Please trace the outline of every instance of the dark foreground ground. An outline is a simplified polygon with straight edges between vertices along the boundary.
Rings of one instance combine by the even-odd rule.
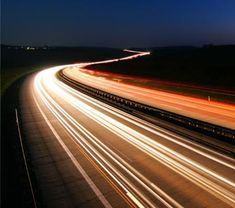
[[[1,106],[1,207],[33,207],[32,197],[26,171],[20,145],[19,138],[17,131],[15,112],[15,108],[18,106],[18,96],[20,86],[23,82],[23,78],[14,83],[2,97]]]
[[[235,84],[234,80],[235,74],[235,45],[228,45],[226,46],[207,46],[199,48],[193,47],[177,47],[155,48],[150,49],[152,55],[138,58],[139,59],[128,60],[106,64],[95,65],[87,67],[90,69],[98,70],[137,76],[160,80],[163,81],[170,81],[178,83],[186,83],[198,85],[231,90],[235,91]]]

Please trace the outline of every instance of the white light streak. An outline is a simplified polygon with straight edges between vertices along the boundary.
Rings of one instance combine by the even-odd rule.
[[[206,167],[193,159],[161,143],[141,132],[149,132],[153,135],[164,139],[201,157],[212,161],[221,167],[234,170],[234,161],[215,152],[188,141],[184,138],[129,115],[121,111],[100,102],[81,93],[58,81],[55,76],[56,72],[66,67],[79,67],[90,64],[90,63],[54,67],[43,71],[37,74],[35,81],[35,100],[43,116],[54,134],[77,168],[91,185],[91,187],[103,204],[107,207],[111,206],[103,196],[95,185],[86,175],[72,154],[62,141],[43,111],[43,107],[49,109],[54,116],[61,124],[73,139],[96,163],[126,194],[138,207],[156,207],[151,197],[155,198],[167,207],[182,207],[181,204],[174,199],[167,193],[150,180],[138,170],[130,164],[132,160],[125,157],[116,148],[111,148],[100,139],[93,134],[84,126],[77,121],[73,114],[66,110],[69,108],[81,113],[98,124],[100,128],[104,128],[121,139],[139,150],[178,174],[230,205],[235,205],[234,189],[235,185],[234,181],[222,175],[210,166]],[[134,58],[144,54],[139,53],[132,56],[120,59]],[[41,100],[45,105],[41,108],[37,100]],[[108,60],[101,63],[107,63],[118,60]],[[128,123],[132,126],[136,126],[138,130],[129,127]],[[60,103],[66,103],[66,108]],[[144,194],[142,190],[148,193],[148,195]]]

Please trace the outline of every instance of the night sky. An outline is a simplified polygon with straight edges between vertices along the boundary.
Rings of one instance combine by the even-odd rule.
[[[23,45],[34,45],[38,46],[43,45],[92,46],[125,47],[142,47],[161,46],[184,45],[223,44],[235,44],[235,0],[128,0],[35,0],[2,0],[2,43],[6,44]]]

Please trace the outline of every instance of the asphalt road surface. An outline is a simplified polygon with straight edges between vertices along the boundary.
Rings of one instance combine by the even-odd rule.
[[[28,148],[38,194],[38,205],[42,207],[235,207],[235,160],[227,156],[201,145],[195,143],[181,136],[156,126],[105,104],[75,90],[58,80],[54,74],[59,70],[70,66],[62,66],[48,69],[28,78],[21,89],[19,113],[24,142]]]

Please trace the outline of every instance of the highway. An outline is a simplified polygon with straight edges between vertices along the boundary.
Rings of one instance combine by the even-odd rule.
[[[103,78],[96,73],[92,74],[92,71],[82,69],[90,64],[86,64],[74,65],[70,66],[64,69],[63,73],[68,77],[79,82],[93,87],[119,96],[125,98],[132,100],[162,109],[167,111],[176,113],[181,115],[200,120],[231,129],[235,129],[235,105],[229,104],[187,96],[166,92],[161,91],[153,89],[136,86],[121,82]],[[98,62],[101,63],[106,63],[104,62]]]
[[[235,207],[235,159],[222,154],[202,145],[193,142],[188,139],[142,120],[81,93],[58,80],[55,74],[62,69],[66,69],[65,73],[75,76],[71,71],[76,71],[76,78],[79,67],[87,65],[83,64],[53,67],[42,71],[30,77],[21,88],[20,115],[25,137],[29,146],[32,163],[35,169],[38,186],[41,192],[42,204],[49,207],[193,207]],[[225,125],[232,122],[234,109],[227,105],[217,105],[219,112],[204,102],[203,104],[212,116],[219,115],[226,119]],[[109,82],[96,77],[92,82],[87,74],[79,74],[79,80],[99,87],[111,90],[116,89],[120,90],[120,86],[105,85]],[[132,99],[147,95],[142,91],[136,91]],[[194,99],[190,98],[187,102],[200,111]],[[176,100],[174,104],[175,108],[180,108],[177,103],[184,105],[186,101]],[[130,89],[137,90],[126,86],[120,94]],[[168,94],[167,100],[171,101]]]

